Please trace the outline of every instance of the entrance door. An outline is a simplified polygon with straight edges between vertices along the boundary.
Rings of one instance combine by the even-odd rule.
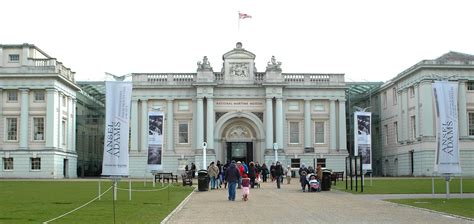
[[[240,161],[244,162],[248,164],[249,162],[253,161],[253,143],[251,142],[227,142],[227,160],[230,161],[234,160],[237,161],[235,162]]]
[[[64,159],[63,166],[63,174],[64,178],[68,178],[68,159]]]

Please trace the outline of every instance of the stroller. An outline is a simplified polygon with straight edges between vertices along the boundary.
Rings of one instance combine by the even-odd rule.
[[[321,187],[320,183],[317,179],[317,176],[313,173],[311,173],[307,175],[307,179],[309,187],[308,186],[308,191],[311,192],[319,192],[321,191]]]

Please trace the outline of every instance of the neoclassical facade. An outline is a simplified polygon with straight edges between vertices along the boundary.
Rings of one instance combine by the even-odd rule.
[[[74,73],[70,69],[35,46],[30,44],[20,45],[0,45],[0,151],[1,163],[0,178],[76,178],[77,161],[75,131],[76,109],[76,93],[81,89],[75,84]]]
[[[237,43],[236,47],[223,55],[223,67],[216,73],[205,56],[197,65],[197,73],[134,73],[132,77],[133,83],[130,149],[130,176],[135,177],[142,177],[147,174],[148,126],[148,112],[155,111],[164,113],[163,128],[163,170],[174,172],[181,171],[185,164],[196,163],[199,170],[203,167],[203,156],[202,143],[207,142],[207,165],[212,161],[242,160],[247,162],[254,161],[270,163],[275,161],[275,146],[278,159],[285,165],[299,166],[302,162],[310,166],[315,161],[335,170],[344,170],[347,153],[346,142],[345,85],[344,74],[282,73],[281,62],[276,61],[275,57],[271,57],[264,72],[257,72],[254,62],[255,55],[243,48],[241,43]]]
[[[436,143],[436,114],[434,106],[432,84],[436,80],[445,80],[458,83],[458,109],[460,158],[463,175],[474,175],[474,169],[474,75],[474,56],[455,52],[449,52],[434,60],[424,60],[409,68],[384,84],[374,94],[372,100],[372,106],[374,113],[380,115],[380,120],[375,128],[379,139],[374,140],[380,147],[381,152],[374,156],[374,163],[381,168],[383,176],[431,176],[433,172]]]

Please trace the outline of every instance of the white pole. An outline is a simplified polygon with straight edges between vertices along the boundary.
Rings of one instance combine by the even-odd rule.
[[[156,177],[155,173],[152,173],[153,177],[153,188],[155,188]]]
[[[116,177],[114,177],[114,185],[113,183],[114,189],[114,201],[118,200],[117,199],[117,185],[118,179],[117,181]]]
[[[372,186],[372,172],[370,172],[370,186]]]
[[[99,177],[98,184],[98,200],[101,200],[101,180]]]
[[[446,176],[445,178],[446,182],[446,198],[449,199],[450,197],[450,193],[449,184],[450,176]]]
[[[275,142],[273,145],[274,150],[275,154],[275,162],[279,161],[278,160],[278,143]]]
[[[207,149],[207,142],[203,142],[202,144],[203,152],[203,162],[202,169],[206,169],[207,164],[206,155],[207,151],[206,153]]]
[[[129,179],[129,200],[131,201],[132,200],[132,196],[131,183],[131,179]]]

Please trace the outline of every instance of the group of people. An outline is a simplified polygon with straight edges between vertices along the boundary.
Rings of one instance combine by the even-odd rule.
[[[321,165],[318,165],[316,171],[315,171],[313,167],[310,166],[306,167],[303,163],[299,170],[300,182],[302,190],[304,193],[306,190],[307,187],[308,191],[312,190],[316,190],[319,191],[320,189],[320,185],[322,178],[322,170]]]

